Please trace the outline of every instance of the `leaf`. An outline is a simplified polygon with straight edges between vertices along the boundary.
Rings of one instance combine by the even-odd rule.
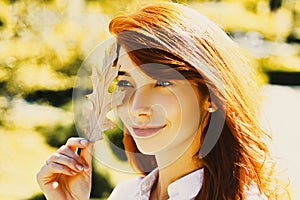
[[[113,64],[117,56],[117,45],[115,41],[111,48],[106,50],[102,65],[101,74],[97,69],[97,65],[92,65],[92,74],[91,76],[93,88],[93,92],[89,95],[87,95],[88,99],[92,103],[92,108],[85,110],[85,116],[87,117],[88,123],[87,121],[88,126],[85,131],[85,135],[88,140],[94,142],[103,138],[102,135],[103,131],[111,129],[115,126],[114,123],[107,118],[107,113],[114,107],[122,103],[125,95],[122,91],[117,91],[111,94],[108,89],[110,85],[117,76],[118,72],[118,67],[114,67]]]

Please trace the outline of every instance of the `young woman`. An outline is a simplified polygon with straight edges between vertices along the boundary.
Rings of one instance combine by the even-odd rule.
[[[118,185],[112,193],[109,199],[187,199],[208,200],[231,199],[278,199],[276,188],[272,184],[271,171],[268,167],[268,149],[263,141],[267,135],[256,120],[258,90],[253,69],[249,66],[236,45],[225,33],[209,20],[195,11],[182,5],[171,3],[161,3],[145,7],[133,14],[117,17],[112,20],[109,27],[118,44],[118,57],[115,63],[119,67],[118,90],[126,92],[122,104],[117,107],[118,114],[124,125],[124,142],[126,153],[131,164],[145,176],[127,181]],[[82,138],[72,138],[49,158],[38,174],[36,178],[47,199],[88,199],[91,187],[91,150],[94,144]],[[82,149],[80,155],[75,154],[78,147]]]

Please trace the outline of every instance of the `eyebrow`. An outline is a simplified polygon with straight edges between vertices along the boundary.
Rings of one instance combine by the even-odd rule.
[[[130,74],[128,72],[124,71],[118,71],[118,76],[130,76]]]

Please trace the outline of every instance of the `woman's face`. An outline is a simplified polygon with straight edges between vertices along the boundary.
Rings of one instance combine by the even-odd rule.
[[[155,154],[164,151],[171,150],[179,146],[186,148],[190,145],[196,135],[198,129],[201,116],[200,107],[201,98],[195,85],[181,76],[178,72],[174,70],[182,80],[156,80],[143,73],[140,68],[134,65],[126,53],[121,53],[117,64],[120,68],[118,79],[118,90],[125,91],[126,94],[122,104],[118,107],[117,111],[120,118],[134,139],[139,150],[145,154]],[[155,66],[155,64],[146,64],[150,66]]]

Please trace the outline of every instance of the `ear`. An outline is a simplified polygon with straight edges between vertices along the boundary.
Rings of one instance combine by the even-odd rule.
[[[211,102],[211,99],[208,97],[206,100],[205,106],[205,110],[206,110],[210,113],[211,113],[215,112],[218,108],[214,102]]]

